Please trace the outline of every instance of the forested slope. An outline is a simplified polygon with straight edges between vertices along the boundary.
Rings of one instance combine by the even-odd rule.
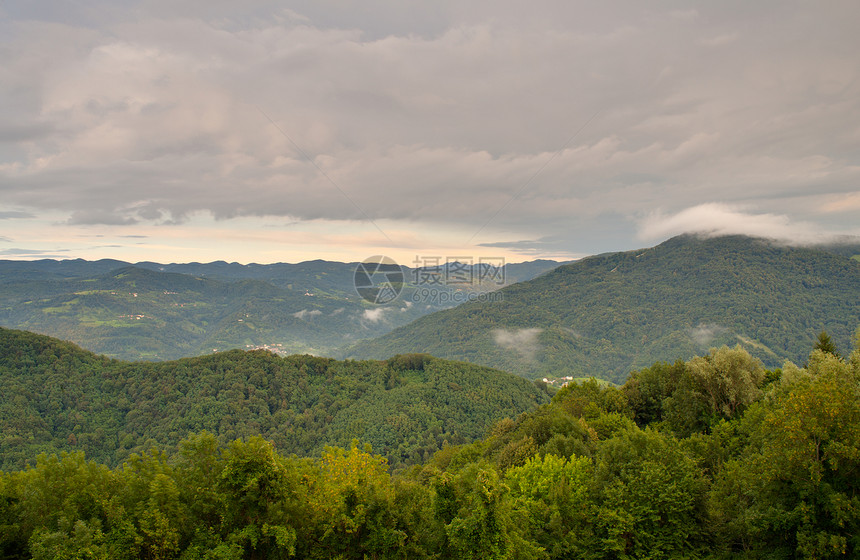
[[[784,246],[763,240],[739,236],[705,238],[688,235],[677,237],[649,249],[599,255],[560,267],[536,279],[502,289],[503,301],[469,303],[423,317],[374,340],[357,343],[346,355],[359,358],[382,357],[395,352],[427,352],[437,356],[497,367],[529,377],[570,375],[593,376],[621,383],[629,372],[661,359],[690,358],[715,345],[739,343],[770,366],[779,366],[786,358],[800,362],[820,331],[827,330],[840,347],[847,347],[860,312],[860,262],[830,250]]]
[[[791,364],[780,370],[767,370],[743,349],[723,347],[685,362],[660,363],[636,372],[620,389],[592,381],[565,387],[546,406],[498,422],[488,438],[474,443],[443,448],[424,464],[391,473],[384,458],[363,447],[331,448],[308,460],[284,456],[263,438],[253,437],[219,446],[216,437],[205,433],[187,437],[174,452],[130,455],[121,467],[110,469],[79,455],[40,457],[34,469],[0,474],[0,555],[7,558],[121,558],[210,559],[214,558],[562,560],[575,557],[596,560],[675,558],[718,560],[857,558],[860,549],[860,352],[845,360],[819,349],[810,354],[805,370]]]
[[[497,370],[422,356],[398,356],[385,361],[340,361],[303,355],[280,357],[265,351],[234,351],[170,362],[121,362],[92,354],[66,342],[30,333],[0,328],[0,469],[19,468],[42,452],[84,451],[89,458],[116,465],[131,454],[153,448],[174,449],[181,437],[206,429],[223,442],[259,434],[272,441],[281,453],[304,455],[319,453],[325,445],[348,445],[353,438],[371,444],[394,465],[422,460],[447,443],[460,443],[480,438],[497,419],[527,411],[548,398],[547,394],[528,381]]]
[[[467,292],[499,289],[498,283],[481,279],[480,263],[462,268],[473,283],[446,285],[446,265],[430,269],[402,267],[405,283],[400,297],[382,307],[362,300],[354,286],[355,263],[312,261],[297,264],[279,263],[263,265],[218,262],[177,264],[139,263],[135,265],[115,260],[86,261],[79,260],[0,261],[0,326],[32,331],[74,341],[87,349],[121,359],[167,360],[200,355],[229,349],[266,348],[283,354],[304,353],[333,356],[337,348],[361,339],[375,337],[430,312],[460,303]],[[532,278],[558,265],[555,261],[542,260],[504,265],[495,279],[502,284]],[[419,297],[419,282],[431,277],[434,297]]]

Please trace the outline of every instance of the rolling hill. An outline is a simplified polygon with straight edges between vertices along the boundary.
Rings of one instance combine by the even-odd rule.
[[[330,356],[336,348],[362,339],[375,337],[428,313],[455,305],[461,286],[433,285],[434,293],[445,297],[419,298],[419,270],[403,267],[406,284],[399,298],[383,306],[370,304],[358,296],[353,284],[356,263],[313,261],[298,264],[244,265],[223,262],[176,264],[140,263],[133,265],[120,261],[44,260],[40,261],[0,261],[0,325],[45,334],[72,341],[92,351],[123,359],[165,360],[207,354],[215,350],[264,348],[284,354],[305,353]],[[553,261],[507,264],[504,270],[507,283],[534,277],[558,265]],[[498,289],[497,285],[475,282],[467,290]]]
[[[115,466],[132,453],[141,453],[153,447],[171,449],[191,432],[210,431],[222,442],[261,434],[285,454],[316,455],[327,445],[348,446],[353,439],[370,444],[394,466],[422,461],[446,443],[464,443],[483,437],[487,429],[503,417],[514,417],[549,400],[545,391],[527,380],[497,370],[420,355],[397,356],[386,361],[340,361],[303,355],[281,357],[266,351],[233,351],[169,362],[122,362],[84,351],[70,343],[32,333],[0,328],[0,471],[21,467],[40,453],[84,451],[87,457]]]
[[[714,346],[740,344],[771,367],[781,365],[786,358],[802,364],[820,331],[827,330],[840,348],[849,349],[851,335],[860,324],[860,262],[833,249],[790,247],[743,236],[705,238],[685,234],[648,249],[598,255],[559,267],[538,278],[504,288],[497,294],[503,301],[473,302],[426,316],[373,340],[357,343],[344,354],[352,358],[374,358],[398,352],[418,352],[500,368],[529,377],[592,376],[621,383],[631,370],[645,367],[658,360],[687,359]]]

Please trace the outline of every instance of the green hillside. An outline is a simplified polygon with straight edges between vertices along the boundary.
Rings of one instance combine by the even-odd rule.
[[[661,359],[689,358],[721,344],[740,344],[771,367],[781,365],[785,358],[801,362],[819,332],[825,330],[832,335],[838,347],[846,348],[860,316],[860,263],[844,255],[818,249],[780,246],[766,241],[739,236],[708,238],[681,235],[653,248],[594,256],[560,267],[536,279],[502,289],[503,301],[471,303],[429,315],[374,340],[358,343],[345,354],[351,357],[372,358],[399,352],[427,352],[437,356],[502,368],[528,377],[591,376],[621,383],[629,372]]]
[[[418,461],[429,456],[445,443],[461,443],[482,437],[488,427],[501,418],[520,414],[547,400],[547,393],[524,379],[492,369],[422,356],[402,356],[383,361],[342,362],[304,355],[281,357],[265,351],[233,351],[169,362],[122,362],[84,351],[69,343],[22,331],[0,329],[0,469],[19,468],[42,452],[85,451],[88,457],[116,465],[131,454],[157,446],[171,450],[187,434],[207,430],[223,442],[259,434],[272,441],[282,453],[304,455],[319,453],[326,445],[348,446],[354,438],[370,444],[394,465]]]
[[[565,386],[546,404],[496,423],[486,438],[473,443],[444,447],[425,463],[391,471],[386,458],[361,445],[328,448],[308,459],[284,455],[261,436],[221,443],[208,432],[185,437],[175,448],[131,455],[113,469],[86,458],[83,453],[39,457],[31,469],[0,473],[0,557],[13,559],[120,558],[199,560],[264,558],[477,560],[654,559],[748,560],[857,558],[860,545],[860,350],[844,359],[819,349],[808,355],[808,367],[768,371],[742,348],[721,347],[687,362],[659,363],[637,372],[620,388],[592,381]],[[392,370],[433,365],[426,357],[414,356],[395,359]],[[19,341],[24,356],[44,339]]]
[[[426,314],[455,305],[458,286],[435,285],[432,292],[445,297],[416,298],[415,270],[403,267],[407,284],[399,298],[381,307],[362,300],[352,286],[356,263],[316,261],[296,264],[246,265],[224,262],[177,264],[140,263],[134,266],[120,261],[45,260],[29,262],[0,260],[0,326],[27,330],[74,341],[86,349],[120,359],[165,360],[207,354],[216,350],[265,348],[282,354],[301,353],[332,355],[335,349],[362,339],[376,337]],[[559,264],[551,260],[506,265],[505,282],[535,277]],[[498,289],[477,282],[467,290]]]
[[[85,344],[88,349],[113,356],[135,359],[168,359],[210,353],[215,349],[282,344],[285,351],[311,351],[342,340],[342,334],[335,332],[338,327],[345,329],[357,326],[361,306],[354,300],[352,318],[331,316],[334,310],[344,307],[344,300],[328,297],[311,298],[295,291],[281,289],[260,280],[240,280],[229,282],[127,266],[95,277],[74,277],[62,280],[45,280],[7,281],[0,286],[0,322],[5,325],[59,337]],[[324,312],[330,321],[321,320]]]

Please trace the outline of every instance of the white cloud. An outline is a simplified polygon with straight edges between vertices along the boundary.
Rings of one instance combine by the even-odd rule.
[[[496,329],[492,332],[495,343],[500,347],[508,350],[512,350],[516,352],[525,359],[530,361],[534,359],[541,346],[537,339],[538,335],[544,330],[540,328],[527,328],[525,329],[514,329],[510,330],[502,329]]]
[[[384,312],[386,311],[386,308],[375,308],[373,309],[367,309],[363,311],[362,318],[368,321],[373,322],[378,322],[383,319]]]
[[[318,310],[310,310],[304,309],[294,313],[292,315],[297,318],[303,320],[317,316],[322,314],[322,311]]]
[[[689,334],[696,343],[701,346],[709,346],[715,337],[727,331],[728,329],[719,325],[713,324],[706,324],[702,323],[689,330]]]
[[[684,233],[699,233],[707,235],[721,235],[740,234],[799,244],[809,244],[826,242],[835,238],[836,234],[822,231],[822,228],[810,222],[792,220],[789,216],[767,213],[757,213],[747,212],[741,206],[719,203],[705,203],[668,215],[661,212],[654,212],[640,222],[639,239],[652,241]]]

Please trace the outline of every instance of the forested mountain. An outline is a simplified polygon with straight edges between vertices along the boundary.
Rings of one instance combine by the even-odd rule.
[[[809,355],[804,370],[792,365],[770,372],[743,349],[723,347],[685,362],[659,363],[634,373],[620,389],[593,381],[563,387],[547,405],[498,422],[486,440],[443,448],[424,464],[390,472],[386,459],[367,447],[328,448],[314,458],[286,457],[260,436],[221,444],[207,432],[182,439],[177,450],[129,456],[122,466],[111,469],[79,454],[40,457],[32,470],[0,473],[0,555],[6,558],[321,559],[548,560],[578,558],[597,560],[676,558],[712,560],[857,558],[860,546],[860,351],[844,359],[818,349]]]
[[[348,446],[353,438],[369,443],[393,465],[414,463],[437,451],[444,443],[463,443],[483,436],[487,428],[501,418],[518,415],[547,400],[547,394],[532,383],[514,375],[466,363],[449,362],[424,355],[397,356],[386,361],[343,362],[304,355],[281,357],[265,351],[233,351],[170,362],[122,362],[84,351],[70,343],[26,332],[0,328],[0,469],[20,468],[39,453],[82,450],[90,457],[108,464],[118,464],[131,454],[152,448],[171,449],[187,434],[207,429],[223,444],[236,438],[260,435],[273,442],[280,453],[306,455],[319,453],[326,445]]]
[[[357,294],[353,284],[356,263],[313,261],[299,264],[245,265],[224,262],[179,264],[140,263],[133,265],[120,261],[44,260],[40,261],[0,261],[0,325],[32,331],[73,341],[88,349],[117,358],[159,360],[194,356],[232,348],[266,348],[281,353],[333,354],[335,348],[365,338],[375,337],[425,314],[457,304],[460,285],[434,284],[434,293],[445,297],[416,297],[420,278],[428,271],[403,267],[405,284],[400,297],[384,306],[367,303]],[[503,277],[507,283],[534,277],[558,265],[553,260],[505,265]],[[500,287],[483,281],[465,285],[467,291],[494,289]]]
[[[715,345],[739,343],[770,366],[778,366],[786,359],[801,361],[820,330],[830,332],[838,347],[846,348],[860,316],[860,262],[830,248],[790,247],[742,236],[707,238],[687,235],[673,238],[653,248],[594,256],[560,267],[536,279],[504,288],[497,294],[503,301],[472,302],[418,319],[375,340],[359,342],[345,354],[351,357],[381,357],[398,352],[427,352],[437,356],[502,368],[528,377],[589,376],[622,382],[630,371],[667,357],[687,359]]]

